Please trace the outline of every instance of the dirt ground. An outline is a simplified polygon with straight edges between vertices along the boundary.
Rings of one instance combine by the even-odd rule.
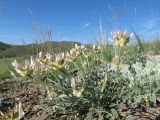
[[[46,96],[46,91],[43,86],[33,81],[29,80],[22,81],[12,80],[6,80],[0,83],[0,111],[6,115],[11,112],[8,111],[12,111],[14,110],[17,103],[17,99],[21,100],[24,112],[25,112],[25,115],[22,120],[45,120],[45,116],[41,109],[40,108],[41,103],[43,102]],[[160,107],[156,108],[149,108],[142,111],[137,112],[133,113],[133,117],[134,116],[132,120],[160,120]],[[4,120],[1,117],[0,115],[0,120]]]
[[[40,116],[42,115],[42,111],[39,108],[40,105],[44,100],[46,96],[46,92],[44,88],[37,83],[33,81],[27,80],[28,81],[6,80],[0,84],[0,102],[1,100],[0,107],[0,111],[3,113],[8,114],[8,112],[14,110],[17,103],[17,99],[18,99],[22,102],[22,106],[24,110],[25,114],[24,118],[22,119],[27,120],[31,119],[36,120],[36,116]]]

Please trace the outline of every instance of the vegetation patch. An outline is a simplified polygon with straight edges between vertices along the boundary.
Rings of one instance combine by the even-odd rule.
[[[115,30],[111,35],[113,44],[112,47],[103,41],[96,45],[93,45],[91,50],[84,45],[79,45],[75,44],[75,47],[69,50],[68,52],[52,53],[40,51],[36,56],[32,56],[20,63],[19,61],[15,60],[11,63],[15,69],[10,72],[15,77],[20,77],[24,81],[28,79],[40,83],[46,91],[46,96],[42,103],[40,104],[39,109],[43,111],[45,119],[50,119],[85,120],[116,120],[123,119],[121,120],[140,119],[159,119],[159,114],[153,111],[158,111],[160,103],[159,97],[160,87],[160,56],[158,53],[152,54],[146,54],[146,51],[149,49],[145,43],[134,33],[137,40],[137,45],[129,47],[127,45],[132,38],[133,34],[129,35],[127,31],[123,31]],[[19,117],[25,118],[26,112],[19,106],[20,111],[18,111]],[[19,101],[19,104],[23,104],[23,101]]]

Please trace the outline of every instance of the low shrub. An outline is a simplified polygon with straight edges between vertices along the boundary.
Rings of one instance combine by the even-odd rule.
[[[97,119],[101,120],[106,119],[130,119],[132,111],[136,110],[138,108],[150,106],[156,106],[158,101],[160,86],[160,69],[159,71],[160,63],[160,56],[152,57],[148,57],[147,59],[139,58],[141,56],[141,52],[137,51],[138,55],[132,56],[128,56],[124,53],[126,45],[130,40],[132,35],[129,35],[127,31],[116,31],[112,33],[113,43],[114,56],[110,55],[105,57],[106,50],[110,50],[106,44],[97,45],[93,45],[92,50],[87,50],[86,46],[80,45],[82,46],[75,45],[75,47],[66,53],[53,54],[40,52],[36,58],[32,57],[23,64],[19,64],[16,60],[12,63],[15,68],[16,73],[12,75],[33,78],[44,83],[47,89],[48,96],[42,106],[42,108],[46,113],[50,119],[55,119],[80,120]],[[144,44],[139,41],[140,46],[141,50]]]

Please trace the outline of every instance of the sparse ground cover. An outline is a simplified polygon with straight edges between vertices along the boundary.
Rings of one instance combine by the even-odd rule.
[[[67,1],[46,0],[37,2],[33,0],[27,1],[15,1],[13,2],[5,0],[0,1],[0,120],[160,120],[160,15],[159,11],[160,0],[107,0],[97,1],[99,0],[77,1],[73,0]]]
[[[109,120],[119,119],[128,120],[132,119],[139,120],[159,119],[160,99],[159,101],[160,83],[160,77],[159,64],[160,58],[159,54],[160,50],[160,41],[156,40],[149,42],[144,42],[135,34],[137,41],[138,41],[136,45],[126,45],[129,41],[130,37],[126,31],[122,34],[114,33],[113,37],[116,43],[113,44],[113,46],[102,43],[93,46],[92,49],[86,50],[88,47],[76,45],[75,47],[68,52],[56,54],[52,53],[41,52],[35,57],[28,58],[27,62],[24,63],[24,58],[16,58],[18,61],[14,61],[15,58],[11,58],[1,59],[1,66],[6,69],[0,73],[6,77],[10,72],[11,62],[15,69],[15,76],[19,76],[15,81],[11,79],[8,81],[2,80],[0,86],[1,98],[1,105],[2,117],[6,116],[15,115],[21,111],[13,112],[18,101],[17,98],[21,100],[23,109],[25,113],[22,119],[39,119],[39,116],[42,120],[47,119],[85,120],[97,119],[102,120]],[[8,106],[6,109],[3,107],[7,104]],[[8,101],[12,103],[6,104]],[[11,111],[9,111],[9,107],[11,107]]]
[[[0,100],[1,102],[0,107],[0,111],[9,116],[11,115],[8,113],[14,113],[14,112],[16,109],[16,104],[18,103],[18,99],[21,100],[22,100],[23,106],[25,112],[25,116],[24,120],[28,120],[32,118],[32,120],[41,119],[36,117],[38,116],[42,118],[43,116],[43,112],[39,109],[39,105],[43,102],[46,96],[46,91],[42,86],[35,82],[30,80],[22,81],[21,81],[17,79],[11,78],[13,79],[8,79],[1,81],[0,86]],[[0,114],[0,120],[4,120]],[[14,117],[13,120],[15,120]]]
[[[25,115],[23,119],[21,120],[46,120],[46,116],[40,107],[40,106],[44,101],[47,95],[47,92],[45,88],[38,83],[34,82],[30,80],[24,81],[20,81],[16,79],[6,79],[6,80],[0,83],[0,93],[1,102],[0,111],[4,113],[5,115],[9,116],[12,114],[10,113],[15,113],[16,109],[16,104],[18,104],[18,102],[17,98],[20,98],[18,99],[22,100],[23,105],[23,109],[25,113]],[[160,107],[153,108],[155,107],[145,109],[145,108],[142,107],[141,109],[137,110],[139,112],[133,112],[134,118],[136,120],[159,120],[160,118],[159,114],[160,110]],[[124,113],[121,113],[125,115],[128,111],[126,110],[128,109],[125,105],[124,108]],[[0,117],[0,120],[4,120],[5,119]],[[17,120],[15,119],[10,119],[13,120]]]

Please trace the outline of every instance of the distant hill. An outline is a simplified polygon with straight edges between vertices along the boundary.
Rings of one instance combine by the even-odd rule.
[[[2,42],[0,42],[0,52],[10,48],[13,46]]]
[[[78,42],[67,41],[57,42],[50,41],[48,42],[44,42],[39,44],[35,44],[21,45],[11,45],[4,43],[0,42],[0,58],[6,58],[17,57],[21,56],[34,55],[38,53],[39,51],[52,52],[57,53],[63,51],[67,51],[73,47],[74,47],[75,44],[81,44]]]

